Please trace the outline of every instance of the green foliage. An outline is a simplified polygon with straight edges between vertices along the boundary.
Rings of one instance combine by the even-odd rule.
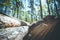
[[[5,6],[6,7],[6,10],[11,10],[12,9],[12,13],[9,14],[8,12],[9,15],[11,14],[13,14],[13,17],[19,18],[20,20],[23,20],[28,22],[31,23],[35,21],[37,21],[49,14],[49,11],[51,15],[54,15],[55,12],[55,10],[52,8],[52,2],[53,2],[53,0],[45,0],[46,1],[45,4],[42,2],[42,0],[40,0],[38,1],[38,0],[35,0],[35,1],[34,0],[31,0],[28,2],[28,0],[26,0],[27,2],[25,2],[25,4],[22,2],[22,0],[4,0],[4,2],[3,3],[0,3],[0,6]],[[29,3],[27,7],[27,2]],[[30,8],[30,10],[28,10],[28,8]],[[28,11],[26,11],[27,9]],[[11,8],[11,7],[13,7]],[[24,0],[23,1],[24,1]],[[44,0],[43,0],[44,1]],[[25,6],[26,6],[26,7]]]

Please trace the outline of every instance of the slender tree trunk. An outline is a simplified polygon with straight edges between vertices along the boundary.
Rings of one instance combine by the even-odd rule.
[[[50,11],[52,15],[54,14],[53,9],[52,3],[50,6]]]
[[[13,11],[13,17],[15,17],[15,8]]]
[[[19,7],[18,4],[18,0],[14,0],[16,1],[16,5],[17,17],[18,19],[18,17],[19,9],[18,11]]]
[[[49,16],[50,14],[49,4],[48,0],[46,0],[48,8]]]
[[[33,23],[33,17],[34,11],[33,13],[34,8],[33,3],[34,5],[34,0],[30,0],[30,4],[31,10],[31,20]]]
[[[40,6],[41,18],[43,18],[42,7],[42,5],[41,0],[40,1]]]
[[[17,17],[18,19],[19,8],[17,8]]]
[[[51,11],[53,16],[54,11],[53,13],[53,8],[51,6]]]
[[[56,15],[59,19],[59,15],[57,7],[56,0],[54,0],[54,4],[56,9]]]
[[[14,6],[13,13],[13,17],[15,17],[15,13],[16,9]]]

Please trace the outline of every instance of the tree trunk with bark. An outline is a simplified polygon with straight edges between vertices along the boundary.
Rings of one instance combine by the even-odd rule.
[[[12,17],[9,16],[5,14],[0,12],[0,28],[11,27],[16,27],[23,26],[30,25],[28,22],[22,21],[16,18]]]
[[[58,27],[60,31],[60,27],[59,26],[60,26],[59,22],[60,23],[60,20],[57,19],[55,19],[55,17],[54,16],[50,16],[50,15],[46,16],[43,20],[43,21],[38,21],[38,24],[36,23],[31,26],[30,26],[28,34],[24,37],[24,40],[50,40],[50,39],[53,40],[54,39],[54,40],[59,40],[60,38],[59,39],[60,35],[58,29],[56,27]],[[55,35],[59,35],[59,37]],[[59,24],[59,26],[57,24]],[[55,33],[57,33],[55,34]],[[50,36],[50,35],[52,35]],[[56,37],[58,37],[56,38]],[[55,29],[56,29],[56,30]],[[58,31],[58,32],[57,32]],[[54,34],[54,35],[53,34]],[[53,36],[53,37],[52,37]],[[55,38],[55,39],[54,38]]]

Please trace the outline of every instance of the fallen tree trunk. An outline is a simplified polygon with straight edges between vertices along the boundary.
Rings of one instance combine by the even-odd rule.
[[[51,40],[47,38],[51,38],[48,36],[46,35],[51,35],[52,36],[51,34],[53,34],[51,33],[56,30],[53,29],[55,29],[55,25],[57,27],[56,25],[58,25],[56,24],[60,22],[60,20],[59,20],[53,16],[49,15],[43,19],[45,21],[40,21],[36,22],[40,24],[34,24],[29,28],[29,32],[28,33],[24,38],[24,40]],[[46,38],[46,36],[47,36],[47,37]],[[53,36],[53,37],[54,37],[55,36]]]
[[[21,27],[16,27],[8,28],[0,29],[0,40],[23,40],[23,38],[28,32],[29,27],[27,26],[19,26]]]
[[[0,40],[23,40],[23,37],[28,33],[29,25],[31,25],[27,22],[20,20],[17,19],[9,16],[0,12]]]
[[[8,16],[2,13],[0,13],[0,26],[3,27],[14,27],[22,25],[21,24],[18,20]]]
[[[11,17],[5,14],[0,12],[0,28],[14,27],[23,26],[29,25],[30,24],[24,21],[19,20],[16,18]]]

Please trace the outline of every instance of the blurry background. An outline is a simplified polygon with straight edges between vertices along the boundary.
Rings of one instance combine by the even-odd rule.
[[[24,21],[26,21],[30,23],[41,20],[43,18],[48,15],[54,15],[59,18],[60,16],[60,0],[0,0],[0,12],[2,12],[10,16],[12,16]]]

